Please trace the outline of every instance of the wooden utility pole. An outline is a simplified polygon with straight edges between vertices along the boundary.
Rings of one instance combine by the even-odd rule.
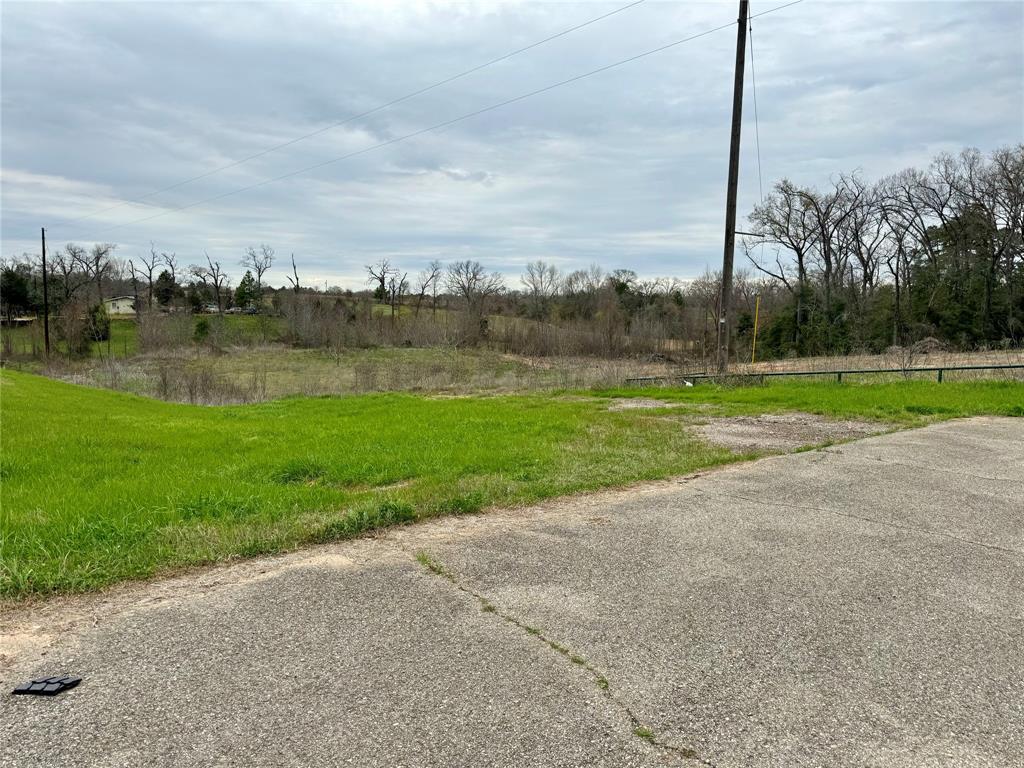
[[[42,260],[43,306],[44,344],[45,355],[48,359],[50,352],[49,317],[48,286],[48,272],[46,258],[45,228],[41,228]]]
[[[724,251],[723,258],[719,328],[718,373],[724,373],[728,370],[731,329],[731,300],[735,238],[737,195],[742,114],[746,38],[748,18],[748,0],[740,0],[739,7],[730,152],[728,178]]]

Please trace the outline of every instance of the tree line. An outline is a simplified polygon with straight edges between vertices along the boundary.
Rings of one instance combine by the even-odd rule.
[[[783,305],[771,307],[764,348],[773,354],[821,354],[904,346],[930,336],[956,348],[1020,345],[1024,332],[1024,145],[983,154],[975,149],[937,156],[927,169],[906,169],[872,183],[855,173],[841,174],[825,189],[801,186],[783,178],[748,217],[757,237],[743,243],[750,263],[782,289]]]
[[[929,339],[957,349],[1018,346],[1024,336],[1024,145],[983,154],[973,149],[938,156],[927,169],[907,169],[871,183],[858,173],[840,174],[823,190],[782,179],[749,215],[752,233],[741,242],[750,268],[738,271],[733,288],[733,306],[738,308],[731,339],[735,357],[744,358],[753,342],[755,305],[759,307],[758,347],[763,357],[876,352]],[[288,321],[291,341],[305,344],[358,343],[489,343],[527,354],[658,354],[688,362],[707,361],[717,342],[721,285],[718,273],[709,272],[694,279],[643,279],[632,270],[591,268],[563,271],[553,261],[533,260],[513,282],[472,259],[445,264],[434,260],[414,276],[386,257],[366,266],[365,291],[303,285],[294,253],[287,264],[286,285],[268,286],[267,276],[278,260],[274,247],[264,244],[247,248],[237,263],[244,273],[234,286],[228,266],[209,256],[183,267],[176,255],[151,247],[148,254],[118,260],[114,244],[67,245],[47,258],[51,309],[63,338],[101,336],[103,298],[131,295],[139,315],[164,311],[223,312],[235,309],[280,315]],[[0,297],[5,317],[41,311],[41,265],[38,257],[5,260],[0,271]],[[449,329],[452,310],[459,312],[458,334],[438,333],[426,327],[442,320]],[[331,326],[360,323],[369,329],[371,318],[380,332],[349,334]],[[382,326],[372,304],[383,305],[389,326]],[[492,327],[494,315],[516,320]]]

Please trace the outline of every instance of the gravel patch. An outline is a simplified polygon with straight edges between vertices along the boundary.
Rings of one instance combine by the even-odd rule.
[[[714,444],[726,447],[738,453],[758,451],[786,452],[807,446],[848,440],[878,434],[892,429],[895,425],[889,423],[854,420],[832,420],[817,415],[797,412],[793,413],[714,418],[696,428],[697,432],[705,439]]]

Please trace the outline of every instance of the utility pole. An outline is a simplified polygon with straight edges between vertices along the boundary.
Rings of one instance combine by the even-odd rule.
[[[748,0],[740,0],[739,5],[731,138],[728,177],[724,252],[723,258],[719,328],[718,373],[724,373],[728,370],[731,321],[731,298],[735,241],[736,214],[744,75],[746,38],[748,18]]]
[[[44,329],[44,345],[45,355],[48,359],[50,353],[49,316],[48,289],[48,273],[46,259],[46,251],[45,228],[41,228],[43,285],[43,293],[44,315],[43,319]]]

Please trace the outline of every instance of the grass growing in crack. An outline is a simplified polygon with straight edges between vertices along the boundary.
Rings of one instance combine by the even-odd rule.
[[[415,555],[416,560],[422,565],[434,574],[452,580],[453,576],[445,570],[441,563],[435,560],[425,551],[418,551]]]
[[[536,637],[553,650],[569,659],[572,663],[583,667],[593,676],[597,687],[603,691],[608,692],[609,688],[609,682],[606,677],[588,663],[586,659],[560,643],[544,636],[540,629],[530,626],[507,614],[500,612],[489,600],[468,588],[459,584],[454,575],[446,569],[443,564],[429,555],[426,551],[421,550],[415,553],[415,560],[434,574],[447,579],[453,583],[455,587],[472,596],[479,602],[483,612],[493,613],[503,620],[532,636]]]
[[[526,624],[510,614],[501,612],[486,598],[460,583],[440,562],[433,558],[426,552],[421,550],[415,553],[415,560],[433,573],[449,580],[455,588],[475,598],[480,604],[482,611],[492,613],[505,622],[537,638],[551,649],[567,658],[574,664],[582,667],[592,676],[595,684],[609,700],[618,705],[635,725],[634,733],[654,745],[680,754],[687,758],[698,758],[697,752],[689,748],[670,745],[657,740],[652,730],[640,724],[638,719],[628,706],[613,696],[608,679],[582,656],[575,653],[562,644],[543,635],[540,629]]]

